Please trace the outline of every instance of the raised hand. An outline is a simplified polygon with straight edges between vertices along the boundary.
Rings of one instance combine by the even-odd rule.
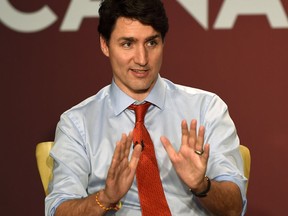
[[[141,145],[135,145],[130,161],[129,160],[129,155],[132,142],[133,135],[131,131],[128,136],[126,134],[122,134],[121,140],[117,144],[115,149],[110,167],[108,171],[104,193],[109,200],[110,203],[116,203],[127,193],[131,186],[133,182],[136,171],[137,166],[141,153],[142,149]]]
[[[181,124],[182,131],[182,135],[181,146],[178,152],[175,151],[168,138],[164,136],[160,138],[163,145],[173,165],[175,170],[178,175],[182,180],[191,190],[196,191],[201,191],[201,188],[205,187],[204,178],[206,172],[209,155],[209,144],[204,145],[204,138],[205,128],[202,126],[199,127],[198,135],[197,132],[197,120],[192,120],[189,129],[187,123],[184,119]]]

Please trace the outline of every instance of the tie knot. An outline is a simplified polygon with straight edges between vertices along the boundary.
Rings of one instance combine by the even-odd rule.
[[[129,109],[131,109],[135,111],[136,121],[137,122],[144,122],[145,115],[148,109],[151,104],[152,103],[146,102],[145,103],[137,105],[133,104],[129,106]]]

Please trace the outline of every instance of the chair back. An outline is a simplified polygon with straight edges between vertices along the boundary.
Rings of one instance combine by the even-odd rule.
[[[48,195],[48,186],[49,182],[52,178],[53,160],[50,156],[49,154],[54,142],[41,142],[36,145],[36,158],[38,170],[40,174],[40,176],[45,193],[45,195]]]
[[[249,147],[243,146],[245,145],[240,145],[240,151],[243,161],[244,175],[247,179],[248,181],[250,176],[251,161],[251,157],[250,152],[248,148]],[[248,182],[247,181],[246,190],[247,191],[248,186]]]

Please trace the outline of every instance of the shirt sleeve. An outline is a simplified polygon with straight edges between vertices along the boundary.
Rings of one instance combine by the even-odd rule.
[[[83,198],[88,195],[86,190],[88,183],[88,178],[90,171],[90,166],[87,154],[87,151],[84,144],[84,136],[78,128],[82,128],[77,125],[82,123],[65,112],[61,117],[56,129],[55,142],[50,154],[54,161],[53,173],[53,177],[49,185],[49,194],[45,200],[45,216],[53,216],[57,207],[64,201],[71,199]]]
[[[206,130],[205,135],[205,143],[210,143],[210,153],[207,170],[207,175],[212,179],[219,181],[231,181],[238,185],[241,191],[243,203],[243,215],[245,214],[247,202],[246,197],[246,188],[247,180],[244,176],[243,165],[243,161],[239,149],[239,139],[237,133],[236,128],[229,114],[227,106],[217,95],[214,95],[207,108],[205,113],[205,117],[204,121]]]

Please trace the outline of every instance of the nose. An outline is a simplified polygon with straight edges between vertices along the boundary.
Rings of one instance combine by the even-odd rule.
[[[146,66],[148,63],[148,52],[145,46],[140,46],[138,47],[137,48],[135,52],[134,61],[134,62],[139,65],[142,66]]]

